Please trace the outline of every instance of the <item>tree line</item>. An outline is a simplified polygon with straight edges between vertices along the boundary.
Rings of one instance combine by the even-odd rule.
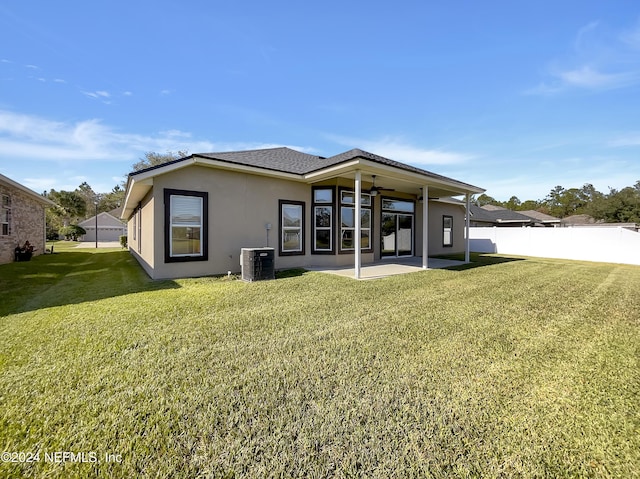
[[[123,205],[125,197],[126,178],[107,193],[98,193],[85,181],[74,190],[70,191],[63,190],[57,191],[53,189],[43,192],[43,196],[53,201],[57,206],[53,208],[47,208],[46,214],[47,234],[47,239],[57,239],[61,236],[75,240],[87,232],[77,224],[100,213],[113,211]],[[159,165],[189,155],[184,151],[162,153],[148,152],[139,161],[132,165],[132,171],[138,171],[150,167]]]
[[[602,193],[591,184],[586,184],[581,188],[565,188],[557,185],[543,200],[531,200],[521,201],[517,196],[513,196],[507,201],[502,202],[486,194],[479,195],[475,200],[476,205],[496,205],[515,211],[535,210],[559,218],[580,214],[592,216],[596,220],[615,223],[624,223],[629,222],[640,223],[640,179],[634,185],[619,190],[610,188],[608,193]],[[75,239],[85,233],[77,228],[78,223],[97,214],[114,210],[124,203],[126,179],[121,184],[115,186],[109,193],[96,193],[88,183],[84,182],[73,191],[57,190],[44,191],[43,195],[56,203],[57,208],[47,208],[47,238],[54,239],[61,235]],[[163,154],[149,151],[131,167],[134,172],[188,156],[188,152],[184,151],[170,152]]]
[[[488,205],[500,206],[515,211],[521,211],[534,210],[560,218],[581,214],[586,214],[599,221],[615,223],[640,223],[640,180],[633,186],[629,186],[619,190],[610,187],[608,194],[599,191],[591,184],[586,184],[581,188],[572,188],[566,189],[561,186],[555,186],[543,200],[530,200],[522,201],[516,196],[512,196],[508,201],[502,202],[497,200],[490,196],[483,194],[476,198],[476,202],[479,206]]]

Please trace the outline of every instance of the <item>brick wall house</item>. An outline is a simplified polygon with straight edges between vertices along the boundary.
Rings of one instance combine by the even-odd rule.
[[[23,246],[25,241],[29,241],[35,249],[34,255],[42,254],[45,249],[45,207],[55,206],[53,202],[5,176],[0,174],[0,264],[14,261],[14,251],[17,245]]]

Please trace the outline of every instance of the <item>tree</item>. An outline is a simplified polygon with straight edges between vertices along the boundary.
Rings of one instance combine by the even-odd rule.
[[[518,208],[519,211],[533,211],[537,210],[541,207],[541,203],[539,201],[533,200],[527,200],[523,202],[522,202]]]
[[[504,207],[511,210],[516,210],[520,207],[521,203],[521,202],[518,197],[514,196],[512,196],[507,202],[503,204]]]
[[[133,170],[134,172],[142,170],[147,168],[164,164],[168,162],[172,161],[188,156],[188,152],[179,150],[176,152],[168,151],[164,154],[153,152],[149,152],[145,153],[145,157],[133,165]]]
[[[86,230],[78,225],[68,225],[70,226],[65,226],[60,229],[60,234],[64,235],[68,239],[73,241],[77,241],[78,237],[86,234]]]
[[[604,203],[603,220],[610,222],[627,222],[640,223],[640,189],[633,187],[626,187],[619,191],[612,188]]]
[[[54,201],[58,207],[54,209],[54,212],[65,221],[65,225],[76,222],[80,219],[84,219],[87,209],[87,205],[84,197],[76,191],[71,192],[62,190],[58,192],[58,191],[52,189],[47,196],[50,200]]]
[[[125,191],[120,185],[116,185],[110,193],[100,194],[100,202],[98,206],[99,211],[110,211],[119,207],[124,203]]]
[[[546,198],[544,204],[546,212],[557,217],[562,218],[576,214],[581,214],[586,203],[585,199],[583,198],[581,190],[573,188],[567,190],[560,186],[554,187]]]
[[[502,202],[500,202],[494,198],[483,193],[483,194],[479,195],[475,200],[475,202],[477,206],[492,205],[500,206]]]

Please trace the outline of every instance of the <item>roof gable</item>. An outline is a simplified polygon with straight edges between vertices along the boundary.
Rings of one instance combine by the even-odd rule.
[[[433,184],[441,196],[450,196],[483,192],[484,189],[441,175],[358,149],[353,149],[328,158],[297,151],[287,147],[230,152],[199,153],[131,173],[128,180],[126,197],[122,217],[127,218],[135,206],[152,186],[155,177],[164,174],[193,165],[200,165],[205,167],[227,169],[309,183],[340,176],[353,178],[357,170],[368,170],[370,175],[377,174],[371,172],[376,170],[389,177],[393,177],[398,181],[412,184],[417,191],[418,186]]]

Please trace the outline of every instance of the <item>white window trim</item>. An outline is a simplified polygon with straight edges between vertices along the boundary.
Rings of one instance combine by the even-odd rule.
[[[12,230],[11,225],[12,221],[12,213],[11,196],[6,194],[2,194],[0,198],[0,236],[11,236]],[[3,234],[3,225],[7,224],[7,235]]]

